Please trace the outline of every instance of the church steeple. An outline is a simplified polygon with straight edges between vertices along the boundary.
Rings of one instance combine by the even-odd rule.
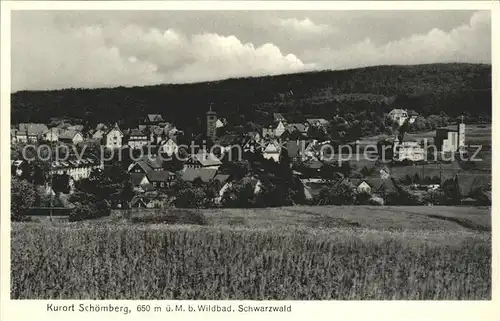
[[[206,115],[207,119],[206,128],[207,132],[207,137],[214,141],[216,137],[216,130],[217,114],[212,109],[212,104],[210,104],[209,111],[207,111]]]

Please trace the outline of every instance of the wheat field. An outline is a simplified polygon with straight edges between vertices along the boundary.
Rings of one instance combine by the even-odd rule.
[[[416,300],[478,300],[491,298],[491,234],[462,231],[414,231],[388,232],[365,229],[333,228],[255,228],[151,225],[72,225],[52,226],[40,224],[20,223],[12,226],[11,269],[11,299],[175,299],[330,300],[376,300],[393,299]]]

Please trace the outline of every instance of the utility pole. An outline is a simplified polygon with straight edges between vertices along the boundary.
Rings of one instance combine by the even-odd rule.
[[[53,144],[52,146],[53,136],[53,128],[51,128],[50,133],[50,161],[49,165],[50,185],[50,192],[49,190],[50,196],[50,220],[52,223],[53,209],[53,194],[52,196],[53,190],[53,182],[52,163],[53,162],[52,155],[52,150]]]

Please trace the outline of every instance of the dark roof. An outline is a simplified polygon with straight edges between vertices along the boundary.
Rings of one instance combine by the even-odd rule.
[[[163,117],[159,114],[148,114],[147,117],[148,121],[151,122],[160,122],[164,121]]]
[[[218,138],[218,144],[222,146],[235,145],[239,143],[240,143],[241,140],[239,136],[237,135],[225,135]]]
[[[289,124],[287,127],[288,130],[291,131],[297,130],[298,132],[303,133],[307,132],[305,124],[299,123],[291,123],[293,124]]]
[[[321,162],[317,160],[309,160],[303,163],[305,167],[312,169],[318,169],[322,168],[324,164]]]
[[[217,174],[214,178],[214,180],[216,180],[222,183],[224,183],[229,179],[230,175],[222,174]]]
[[[215,176],[217,171],[216,169],[200,168],[194,169],[196,168],[186,168],[184,172],[183,171],[182,179],[185,181],[193,182],[195,179],[199,178],[204,182],[208,182],[212,180]]]
[[[300,148],[296,141],[289,141],[286,143],[286,147],[287,151],[289,157],[299,157],[300,155]]]
[[[276,121],[282,120],[286,120],[285,119],[281,113],[274,113],[273,115],[273,119]]]
[[[146,136],[148,135],[139,129],[132,129],[129,133],[129,135],[130,137],[135,136]]]
[[[66,139],[71,140],[80,132],[76,130],[62,130],[59,135],[59,139],[62,140]]]
[[[157,181],[164,182],[169,180],[171,176],[175,176],[175,174],[169,171],[151,171],[146,174],[149,180],[149,181],[154,182],[159,182]]]

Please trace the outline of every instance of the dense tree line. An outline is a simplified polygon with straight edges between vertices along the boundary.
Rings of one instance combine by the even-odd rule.
[[[491,66],[475,64],[434,64],[413,66],[383,66],[337,71],[327,71],[275,76],[225,80],[221,81],[180,85],[161,85],[144,87],[101,89],[71,89],[51,91],[23,91],[12,94],[12,122],[38,122],[49,123],[63,117],[92,127],[101,122],[114,123],[117,119],[124,127],[132,127],[148,113],[161,113],[168,120],[187,130],[199,128],[204,122],[206,110],[211,103],[221,117],[225,117],[230,124],[244,126],[250,122],[260,124],[270,120],[274,112],[281,112],[291,121],[301,121],[308,117],[329,119],[338,114],[358,114],[365,112],[364,119],[375,114],[380,116],[392,108],[412,109],[425,116],[444,112],[452,117],[464,114],[477,120],[491,120]],[[282,99],[283,93],[293,92]],[[360,123],[359,127],[373,126]]]

